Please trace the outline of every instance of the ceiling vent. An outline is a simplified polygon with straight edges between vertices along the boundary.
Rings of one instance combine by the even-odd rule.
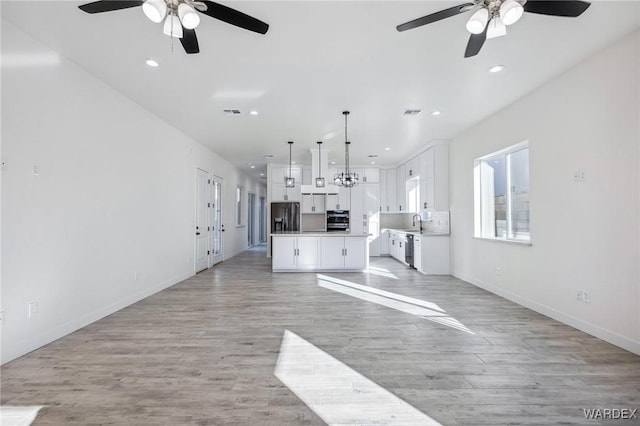
[[[224,109],[223,112],[228,115],[241,115],[241,114],[240,110],[234,109]]]
[[[408,109],[404,111],[403,115],[411,116],[415,116],[419,115],[422,111],[421,109]]]

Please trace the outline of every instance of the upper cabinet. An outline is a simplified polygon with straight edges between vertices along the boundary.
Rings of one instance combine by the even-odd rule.
[[[270,200],[271,202],[294,201],[301,201],[302,169],[300,166],[291,166],[291,175],[295,180],[295,186],[292,188],[285,188],[285,178],[289,176],[289,166],[271,166],[270,181],[270,187],[271,191]]]
[[[448,145],[444,144],[435,145],[424,152],[419,156],[420,168],[421,172],[420,177],[420,207],[422,210],[427,209],[439,211],[444,211],[449,210],[448,165]]]
[[[419,156],[416,156],[404,164],[405,169],[404,173],[405,179],[410,179],[420,175],[420,173]]]
[[[384,213],[397,212],[396,196],[397,190],[396,180],[397,182],[396,169],[384,169],[380,171],[382,176],[380,184],[381,189],[380,194],[381,194],[380,205],[380,211]]]
[[[406,212],[406,182],[407,178],[406,163],[399,166],[396,170],[396,205],[395,212]]]

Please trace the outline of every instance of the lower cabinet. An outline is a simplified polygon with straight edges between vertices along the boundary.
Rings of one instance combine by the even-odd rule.
[[[286,271],[337,270],[345,270],[360,271],[368,268],[368,242],[366,236],[348,237],[300,236],[287,236],[279,237],[274,235],[272,247],[272,269]]]
[[[321,240],[321,263],[320,265],[322,269],[356,269],[361,270],[367,268],[368,252],[368,243],[366,238],[343,237],[323,237]]]
[[[422,238],[419,236],[415,236],[414,239],[414,266],[419,272],[423,272],[422,265]]]
[[[282,238],[273,238],[272,255],[272,269],[286,269],[311,270],[317,267],[319,255],[319,239],[316,237],[286,237]]]

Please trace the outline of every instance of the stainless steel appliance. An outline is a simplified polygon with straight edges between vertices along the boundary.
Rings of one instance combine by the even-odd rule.
[[[409,267],[415,269],[414,262],[414,235],[412,234],[406,234],[407,239],[405,243],[405,262],[408,263]]]
[[[293,232],[291,231],[300,232],[300,202],[279,202],[277,203],[271,203],[271,231],[274,232]]]
[[[328,210],[326,214],[327,226],[327,232],[346,231],[350,231],[350,219],[348,210]]]

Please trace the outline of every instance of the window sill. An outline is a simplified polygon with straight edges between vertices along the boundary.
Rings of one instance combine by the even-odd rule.
[[[496,238],[480,237],[478,237],[474,236],[473,238],[478,240],[487,241],[497,242],[511,244],[523,246],[532,246],[532,243],[529,241],[524,241],[512,240]]]

